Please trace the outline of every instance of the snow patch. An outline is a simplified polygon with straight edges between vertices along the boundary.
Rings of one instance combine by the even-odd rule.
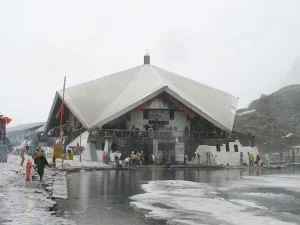
[[[242,181],[235,181],[231,182],[229,186],[225,188],[222,188],[223,191],[235,188],[250,187],[265,187],[280,188],[284,188],[284,189],[296,192],[300,192],[299,185],[300,187],[300,176],[298,175],[289,175],[283,174],[285,175],[274,175],[258,176],[260,177],[253,176],[243,177]]]
[[[207,224],[209,220],[211,224],[215,224],[250,225],[254,224],[259,225],[279,225],[296,225],[296,223],[282,221],[276,218],[258,215],[263,210],[268,210],[252,202],[236,199],[229,201],[222,198],[217,195],[212,194],[218,191],[216,189],[206,184],[184,181],[151,181],[147,184],[143,184],[142,187],[146,192],[146,193],[133,196],[132,199],[131,205],[142,210],[146,210],[146,217],[168,220],[168,224],[191,224]]]
[[[237,116],[241,116],[246,115],[257,111],[255,110],[248,110],[250,111],[246,111],[241,113],[236,114]]]

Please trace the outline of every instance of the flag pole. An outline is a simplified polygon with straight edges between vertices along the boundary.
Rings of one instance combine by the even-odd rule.
[[[64,78],[63,92],[62,101],[60,116],[61,116],[60,119],[60,133],[59,142],[61,146],[61,154],[62,168],[63,170],[63,138],[62,125],[63,121],[64,107],[64,103],[65,91],[66,75]]]

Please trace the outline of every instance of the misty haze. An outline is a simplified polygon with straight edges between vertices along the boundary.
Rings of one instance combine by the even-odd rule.
[[[300,2],[296,0],[282,1],[278,0],[246,1],[237,0],[215,1],[142,0],[82,1],[77,0],[53,1],[11,1],[0,2],[0,183],[0,225],[29,224],[68,224],[205,225],[266,225],[300,225],[299,196],[300,168]]]

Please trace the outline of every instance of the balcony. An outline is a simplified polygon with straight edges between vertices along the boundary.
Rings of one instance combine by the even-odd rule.
[[[214,132],[208,133],[209,132],[191,131],[185,131],[163,130],[151,130],[153,129],[145,130],[120,130],[116,129],[110,130],[95,129],[90,132],[90,139],[107,138],[144,138],[165,139],[179,138],[198,139],[224,139],[225,137],[224,135],[222,136]]]

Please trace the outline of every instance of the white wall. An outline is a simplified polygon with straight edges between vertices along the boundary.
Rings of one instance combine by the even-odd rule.
[[[131,113],[131,121],[129,129],[131,129],[132,125],[136,126],[134,127],[141,129],[139,130],[144,130],[143,125],[146,125],[148,122],[148,120],[144,120],[143,117],[143,111],[141,111],[137,112]]]
[[[217,153],[217,150],[216,146],[212,146],[202,145],[198,146],[197,151],[196,149],[196,154],[199,153],[201,157],[200,160],[200,164],[206,164],[206,154],[207,152],[211,155],[210,156],[211,165],[227,165],[227,164],[235,166],[240,165],[240,152],[243,152],[243,162],[247,163],[247,165],[249,164],[249,160],[248,153],[253,154],[256,159],[256,154],[259,154],[257,147],[244,147],[240,144],[241,143],[237,141],[235,142],[230,142],[229,145],[229,152],[226,152],[226,145],[222,145],[221,147],[221,151]],[[197,159],[193,160],[186,163],[193,164],[197,163]],[[238,152],[235,152],[234,147],[234,145],[238,145]]]
[[[174,131],[174,127],[177,127],[177,130],[180,131],[184,131],[186,124],[188,127],[190,131],[190,121],[187,121],[187,115],[183,112],[179,111],[175,111],[174,116],[174,120],[170,120],[169,123],[169,127],[170,125],[173,129]]]

